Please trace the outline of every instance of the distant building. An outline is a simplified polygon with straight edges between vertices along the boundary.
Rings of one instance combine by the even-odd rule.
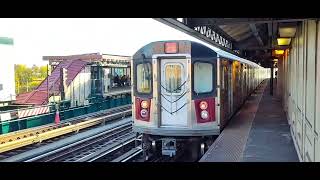
[[[84,54],[65,56],[43,56],[43,60],[48,61],[52,69],[49,73],[49,77],[42,81],[38,87],[31,92],[18,94],[15,104],[23,105],[44,105],[53,102],[58,102],[62,99],[70,101],[71,107],[85,105],[88,99],[98,97],[106,97],[115,84],[113,78],[116,74],[122,77],[126,77],[128,83],[131,76],[130,65],[131,67],[131,57],[129,56],[94,53],[90,54]],[[65,76],[63,72],[63,68],[65,71]]]
[[[14,51],[13,40],[12,38],[4,37],[0,37],[0,107],[3,106],[9,105],[13,101],[16,99],[15,88],[14,67]]]

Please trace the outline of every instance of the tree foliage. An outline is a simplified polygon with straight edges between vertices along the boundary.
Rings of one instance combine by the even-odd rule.
[[[15,67],[15,79],[16,93],[18,94],[32,91],[33,90],[39,86],[42,81],[46,78],[47,74],[47,66],[43,66],[37,67],[39,66],[34,65],[30,68],[25,65],[21,64],[16,64]]]

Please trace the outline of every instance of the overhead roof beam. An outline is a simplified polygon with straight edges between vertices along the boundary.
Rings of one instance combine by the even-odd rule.
[[[248,37],[247,38],[240,41],[239,40],[239,44],[238,49],[245,49],[247,47],[253,46],[257,46],[256,39],[254,35],[252,35]]]
[[[258,24],[276,22],[294,22],[306,20],[306,18],[302,19],[298,18],[290,18],[292,19],[284,18],[197,18],[198,25],[208,25],[213,24],[218,25],[222,25],[241,24]]]
[[[264,46],[264,44],[259,34],[255,24],[250,24],[250,28],[256,38],[258,42],[261,46]]]
[[[268,44],[267,45],[271,47],[272,47],[273,35],[272,37],[273,33],[272,24],[271,22],[267,24],[268,32]]]
[[[181,31],[192,36],[196,38],[212,45],[218,47],[223,50],[232,54],[239,56],[239,54],[237,54],[233,51],[227,48],[220,46],[216,44],[210,39],[203,35],[199,33],[185,24],[180,22],[173,18],[154,18],[154,19],[171,27]],[[234,43],[233,48],[235,45]]]
[[[272,37],[272,23],[268,23],[268,36],[271,37]]]
[[[239,47],[239,50],[272,50],[276,49],[283,50],[287,49],[291,46],[272,46],[274,47],[266,46],[252,46],[250,47]]]
[[[209,23],[211,24],[204,25],[209,27],[226,38],[230,40],[231,40],[235,47],[236,46],[237,46],[236,40],[228,34],[217,25],[213,23]],[[193,28],[197,26],[199,26],[198,23],[199,20],[206,19],[204,18],[186,18],[186,19],[185,23],[188,27]]]
[[[272,28],[273,26],[272,34],[272,38],[271,47],[277,46],[277,41],[276,41],[278,30],[278,23],[277,22],[273,22]]]
[[[279,23],[278,27],[295,27],[299,24],[296,22],[288,22],[284,23]]]

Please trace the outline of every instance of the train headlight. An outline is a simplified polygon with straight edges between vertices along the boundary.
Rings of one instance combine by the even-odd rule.
[[[148,108],[149,104],[148,106],[148,101],[142,101],[141,103],[141,107],[145,109]]]
[[[209,104],[205,101],[201,101],[199,105],[201,110],[203,110],[207,109],[208,105]]]
[[[202,111],[201,112],[201,117],[202,119],[206,119],[210,116],[209,115],[208,111],[204,110]]]
[[[145,118],[146,117],[148,116],[148,111],[146,109],[142,109],[140,112],[141,117]]]

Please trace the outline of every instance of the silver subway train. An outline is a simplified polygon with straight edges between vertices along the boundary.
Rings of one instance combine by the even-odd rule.
[[[132,89],[133,111],[132,116],[134,120],[133,128],[135,132],[143,134],[142,142],[146,154],[151,153],[159,153],[166,155],[174,156],[179,146],[191,141],[197,144],[188,145],[189,147],[196,148],[197,153],[203,154],[206,147],[206,140],[212,138],[220,133],[231,117],[244,102],[246,98],[268,75],[268,69],[263,68],[253,62],[243,59],[219,49],[214,50],[199,43],[185,40],[178,40],[176,41],[165,41],[153,42],[143,47],[134,54],[132,62]]]

